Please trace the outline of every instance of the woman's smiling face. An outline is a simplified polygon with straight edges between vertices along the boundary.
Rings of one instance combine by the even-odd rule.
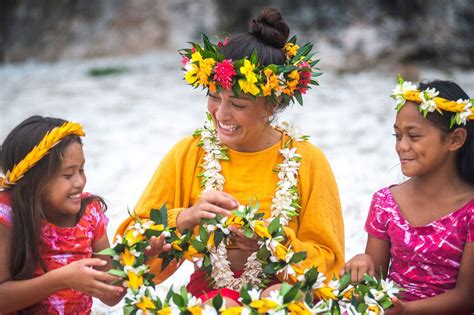
[[[254,99],[248,96],[240,95],[236,98],[230,90],[226,90],[216,93],[210,93],[208,97],[208,110],[214,120],[219,138],[221,142],[230,148],[237,151],[248,152],[258,151],[264,148],[264,144],[266,140],[265,135],[272,130],[268,122],[272,112],[268,107],[263,97]]]

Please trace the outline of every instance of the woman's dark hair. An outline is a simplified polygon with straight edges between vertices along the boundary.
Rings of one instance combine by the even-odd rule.
[[[40,255],[41,240],[40,236],[41,220],[47,219],[44,213],[42,196],[46,189],[49,181],[59,172],[66,148],[73,143],[82,144],[80,137],[76,135],[69,135],[61,140],[55,147],[34,166],[26,172],[22,178],[8,190],[11,196],[12,203],[13,217],[11,236],[9,267],[12,279],[19,280],[31,278],[38,264],[46,271],[46,267]],[[32,116],[23,121],[8,134],[0,149],[0,168],[3,173],[10,171],[41,141],[48,131],[65,123],[65,120],[54,118],[38,116]],[[81,201],[81,208],[78,219],[83,215],[87,203],[98,199],[102,208],[106,209],[102,199],[96,196],[91,196]]]
[[[461,128],[465,129],[467,133],[467,137],[465,142],[458,152],[456,164],[458,172],[462,178],[472,185],[474,185],[474,122],[469,120],[468,120],[466,125],[454,125],[450,127],[451,118],[456,114],[445,110],[441,114],[436,111],[428,114],[427,117],[431,122],[445,134],[448,134],[457,128]],[[457,84],[450,81],[435,80],[428,82],[421,82],[418,89],[421,91],[430,88],[435,88],[439,93],[439,97],[454,101],[461,99],[470,99],[466,92]]]
[[[226,59],[238,60],[245,57],[249,58],[255,50],[257,54],[259,63],[264,66],[271,64],[283,65],[287,59],[283,49],[288,39],[290,31],[289,27],[278,10],[270,8],[267,8],[262,10],[258,16],[249,23],[249,32],[238,35],[230,39],[226,45],[219,49]],[[278,110],[284,109],[289,104],[280,104]]]

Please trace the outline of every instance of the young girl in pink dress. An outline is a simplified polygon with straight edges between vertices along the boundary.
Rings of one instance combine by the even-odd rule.
[[[368,237],[365,254],[358,255],[347,262],[341,273],[351,271],[352,281],[359,281],[365,273],[387,276],[404,289],[402,301],[395,299],[393,308],[387,313],[394,314],[468,314],[474,311],[474,127],[474,109],[468,96],[457,84],[447,81],[435,81],[421,84],[417,87],[401,79],[392,96],[397,102],[397,114],[394,126],[396,142],[396,151],[400,159],[402,173],[410,179],[401,184],[382,189],[374,194],[365,227]]]
[[[106,208],[101,198],[83,192],[86,181],[84,170],[84,156],[80,137],[85,135],[79,124],[57,119],[34,116],[25,120],[12,130],[3,143],[0,153],[0,169],[6,176],[0,176],[0,216],[0,313],[5,314],[18,311],[23,314],[89,314],[92,306],[92,296],[99,298],[106,304],[113,305],[119,302],[124,293],[124,288],[110,284],[119,279],[104,272],[110,268],[108,261],[94,257],[93,253],[109,247],[109,243],[106,232],[107,219],[103,212]]]

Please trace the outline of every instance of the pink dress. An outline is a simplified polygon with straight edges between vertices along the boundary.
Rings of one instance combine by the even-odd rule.
[[[85,212],[75,227],[59,227],[46,221],[43,222],[41,229],[41,256],[49,271],[84,258],[91,258],[93,253],[92,244],[105,234],[108,220],[102,211],[101,206],[98,202],[94,201],[87,206]],[[29,314],[89,314],[92,306],[92,297],[81,292],[71,289],[66,289],[57,292],[51,295],[46,299],[24,310]],[[0,223],[9,229],[12,225],[13,219],[10,196],[8,192],[0,192]],[[38,264],[33,277],[41,276],[44,272]],[[82,198],[89,196],[85,193]]]
[[[406,221],[388,188],[383,188],[374,194],[365,227],[368,234],[391,243],[390,253],[391,257],[388,276],[404,289],[403,300],[410,301],[431,297],[449,291],[455,287],[465,243],[474,241],[474,200],[457,210],[425,226],[412,226]]]

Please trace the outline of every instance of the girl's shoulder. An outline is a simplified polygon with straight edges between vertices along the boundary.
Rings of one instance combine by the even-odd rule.
[[[13,215],[11,197],[10,193],[7,191],[0,191],[0,225],[2,225],[8,229],[10,229],[12,224],[13,219]]]

